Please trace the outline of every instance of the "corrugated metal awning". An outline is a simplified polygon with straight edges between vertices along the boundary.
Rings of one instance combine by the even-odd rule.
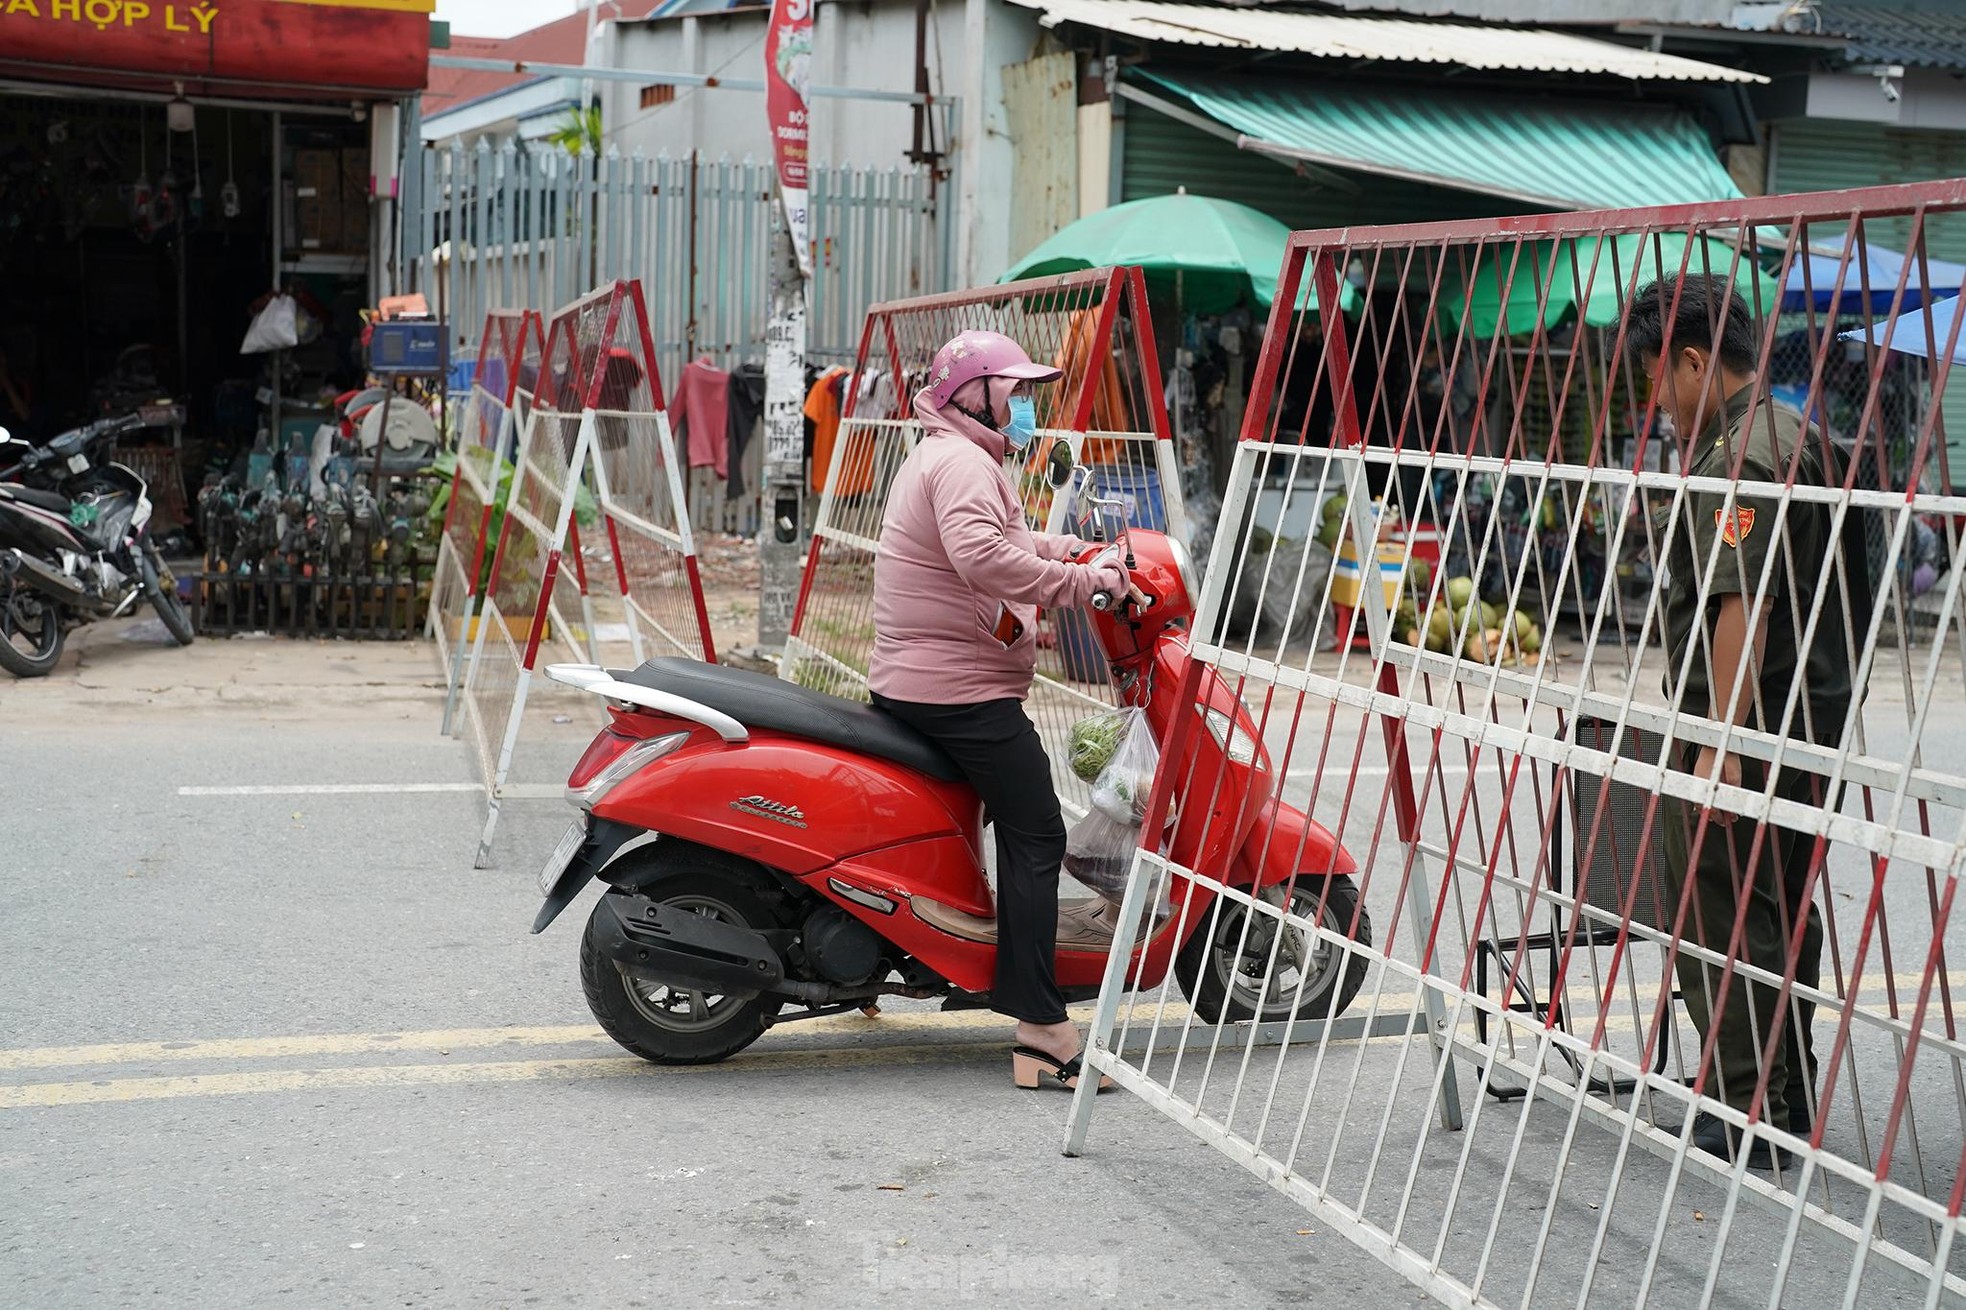
[[[1855,3],[1843,0],[1816,6],[1820,32],[1851,37],[1845,60],[1851,63],[1928,67],[1956,70],[1966,69],[1966,15],[1951,9],[1914,10],[1899,4]]]
[[[1287,52],[1319,57],[1454,65],[1472,69],[1597,74],[1645,80],[1763,83],[1769,79],[1755,73],[1546,30],[1165,3],[1148,0],[1012,0],[1018,5],[1043,11],[1041,21],[1047,28],[1068,21],[1147,41],[1221,48]]]
[[[1401,178],[1502,197],[1552,209],[1625,208],[1737,198],[1742,194],[1721,165],[1703,130],[1689,118],[1676,112],[1492,96],[1307,89],[1301,83],[1238,77],[1232,81],[1162,74],[1136,70],[1237,134],[1237,146],[1284,159]]]

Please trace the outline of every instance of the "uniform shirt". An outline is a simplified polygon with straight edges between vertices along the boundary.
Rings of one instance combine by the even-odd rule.
[[[1749,605],[1760,592],[1767,638],[1759,678],[1760,708],[1749,710],[1749,725],[1779,727],[1794,681],[1800,674],[1813,732],[1805,734],[1804,705],[1799,703],[1790,721],[1790,735],[1832,742],[1839,737],[1851,695],[1849,647],[1846,642],[1841,567],[1824,577],[1823,563],[1833,543],[1831,505],[1793,500],[1779,526],[1776,496],[1738,489],[1730,506],[1721,491],[1688,491],[1668,542],[1664,612],[1669,660],[1663,688],[1670,699],[1690,642],[1695,648],[1686,668],[1682,710],[1712,718],[1716,698],[1723,710],[1733,688],[1711,689],[1711,644],[1720,602],[1737,593]],[[1729,479],[1740,456],[1739,482],[1784,484],[1798,444],[1803,448],[1794,479],[1798,485],[1835,485],[1826,480],[1818,441],[1805,439],[1800,416],[1762,396],[1753,384],[1738,391],[1708,420],[1688,456],[1687,476]],[[1822,609],[1806,657],[1798,650],[1813,607]],[[1702,613],[1700,583],[1713,559]],[[1864,606],[1852,578],[1852,607]],[[1743,684],[1740,696],[1751,697],[1755,689]],[[1863,569],[1861,555],[1847,564]]]

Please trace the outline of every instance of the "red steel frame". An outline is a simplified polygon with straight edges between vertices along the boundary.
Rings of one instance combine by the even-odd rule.
[[[494,340],[502,346],[497,354],[511,361],[499,401],[508,413],[514,402],[520,378],[519,362],[524,360],[527,342],[543,340],[544,330],[540,313],[531,309],[488,311],[481,336],[474,377],[474,388],[483,375],[486,362],[493,357]],[[467,596],[475,596],[488,542],[490,521],[496,510],[496,481],[481,510],[474,551],[465,575]],[[463,479],[464,452],[460,448],[443,530],[445,539],[449,537],[458,504],[457,490]],[[516,319],[516,328],[509,326]]]
[[[1113,348],[1121,303],[1126,302],[1133,336],[1132,350],[1144,382],[1147,415],[1157,441],[1172,440],[1142,269],[1117,266],[881,303],[869,308],[856,358],[855,375],[865,370],[879,348],[897,382],[908,375],[894,327],[894,316],[943,309],[985,308],[1017,301],[1098,292],[1097,322],[1086,348],[1088,360],[1104,358]],[[1088,366],[1080,378],[1065,380],[1064,393],[1071,397],[1063,424],[1041,424],[1087,433],[1099,399],[1100,369]],[[800,629],[822,548],[820,536],[812,538],[791,625],[794,633]],[[841,423],[852,420],[858,395],[846,396]],[[913,397],[896,395],[902,414],[907,415]],[[878,348],[874,340],[877,327],[883,338]]]

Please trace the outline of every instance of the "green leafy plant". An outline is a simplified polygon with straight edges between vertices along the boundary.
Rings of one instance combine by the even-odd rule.
[[[593,103],[582,109],[568,109],[546,138],[552,145],[569,153],[598,157],[602,151],[604,140],[602,113],[600,103]]]

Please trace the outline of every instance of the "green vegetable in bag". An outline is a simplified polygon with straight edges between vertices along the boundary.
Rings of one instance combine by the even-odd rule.
[[[1108,712],[1079,720],[1071,730],[1069,746],[1069,765],[1075,776],[1088,783],[1095,781],[1115,754],[1127,730],[1128,720],[1120,712]]]

